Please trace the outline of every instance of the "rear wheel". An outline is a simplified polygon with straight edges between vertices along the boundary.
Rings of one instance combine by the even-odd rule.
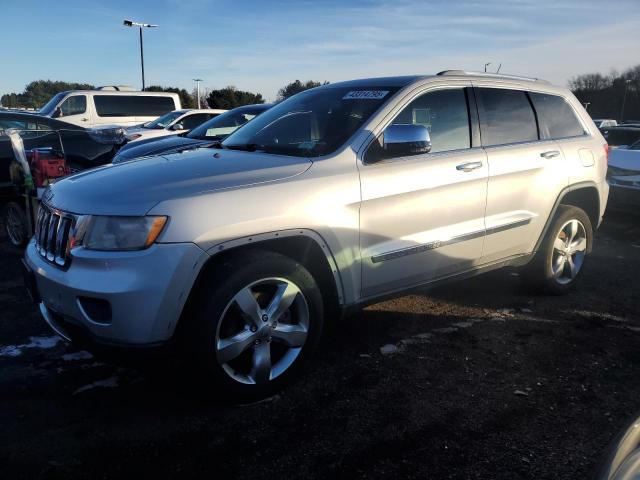
[[[16,202],[10,201],[4,207],[2,211],[2,223],[6,234],[11,244],[17,247],[21,247],[25,245],[28,239],[28,231],[26,215],[24,211]]]
[[[555,294],[562,294],[571,289],[581,277],[586,256],[590,252],[593,240],[593,233],[591,223],[587,214],[579,208],[572,206],[561,205],[556,216],[543,241],[540,249],[529,267],[529,276],[534,283]]]
[[[296,377],[317,346],[321,334],[323,321],[322,298],[316,282],[306,268],[288,257],[268,251],[251,251],[233,257],[221,268],[204,280],[194,318],[194,327],[188,339],[189,344],[196,346],[197,357],[218,395],[243,400],[259,399],[270,395],[282,388]]]

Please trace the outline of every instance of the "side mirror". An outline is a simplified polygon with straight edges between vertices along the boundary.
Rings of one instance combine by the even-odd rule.
[[[57,107],[54,111],[52,115],[52,118],[58,118],[63,116],[62,113],[62,111],[60,107]]]
[[[384,140],[383,147],[387,154],[395,157],[415,155],[429,153],[431,149],[431,143],[429,131],[426,126],[413,124],[400,124],[396,125],[389,125],[384,131]]]
[[[171,130],[176,131],[183,130],[185,129],[182,123],[176,123],[170,127]]]

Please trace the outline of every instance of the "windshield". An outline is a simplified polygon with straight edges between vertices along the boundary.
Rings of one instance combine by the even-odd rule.
[[[186,136],[190,138],[204,140],[220,140],[232,133],[240,127],[265,111],[265,107],[239,107],[217,116],[194,129]]]
[[[51,116],[55,110],[55,108],[60,101],[66,96],[66,92],[60,92],[52,97],[39,111],[40,114],[46,116]]]
[[[185,113],[181,111],[173,111],[165,114],[154,120],[143,125],[143,128],[152,129],[162,129],[167,127],[175,120]]]
[[[389,99],[398,89],[394,87],[355,87],[324,87],[303,92],[292,97],[275,106],[245,127],[230,135],[221,145],[226,148],[252,151],[257,150],[269,153],[306,157],[315,157],[332,153],[346,142],[383,103]]]

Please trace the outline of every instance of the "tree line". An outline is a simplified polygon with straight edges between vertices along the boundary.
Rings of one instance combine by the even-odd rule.
[[[97,87],[87,83],[79,83],[45,80],[38,80],[29,83],[21,93],[8,93],[0,96],[0,105],[11,108],[39,109],[57,93],[70,90],[91,90]],[[264,103],[266,99],[259,93],[239,90],[234,86],[228,86],[220,89],[204,89],[201,93],[200,105],[204,108],[232,109],[243,105]],[[197,94],[195,90],[190,93],[185,88],[171,87],[166,87],[156,85],[147,87],[144,91],[161,92],[172,92],[178,94],[183,108],[195,108],[197,104]],[[276,101],[281,101],[299,92],[329,83],[310,80],[305,82],[296,80],[279,89]]]
[[[612,72],[607,75],[599,73],[589,73],[576,76],[569,81],[569,87],[586,108],[593,118],[610,118],[620,120],[640,120],[640,64],[621,72]],[[41,107],[54,95],[62,91],[94,89],[93,85],[86,83],[78,83],[44,80],[30,82],[21,93],[8,93],[0,97],[0,104],[5,107],[14,108],[27,108],[36,109]],[[239,106],[266,102],[261,93],[238,90],[235,86],[229,86],[219,89],[206,89],[201,92],[201,107],[231,109]],[[310,80],[305,82],[296,79],[279,89],[276,100],[281,101],[302,91],[329,83]],[[196,91],[190,92],[183,88],[156,86],[149,86],[146,91],[160,91],[177,93],[180,97],[183,108],[194,108],[196,104]]]
[[[607,75],[599,73],[588,73],[572,78],[569,82],[569,87],[576,96],[586,107],[592,118],[608,118],[620,121],[631,120],[640,120],[640,64],[621,72],[614,71]]]

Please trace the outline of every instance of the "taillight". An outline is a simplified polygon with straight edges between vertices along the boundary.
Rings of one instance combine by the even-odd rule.
[[[610,151],[608,143],[605,143],[604,146],[604,150],[607,162],[608,165],[609,157],[609,151]]]

